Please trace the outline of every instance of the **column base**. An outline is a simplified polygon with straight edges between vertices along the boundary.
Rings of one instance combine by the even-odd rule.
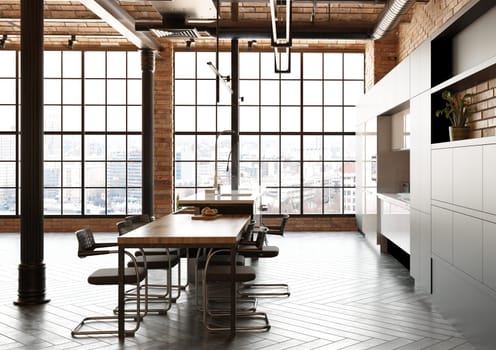
[[[14,301],[14,305],[24,306],[25,305],[35,305],[47,303],[51,299],[47,299],[45,293],[45,264],[42,263],[38,264],[24,264],[20,263],[18,268],[19,272],[19,277],[18,281],[19,285],[18,292],[18,297],[17,301]]]

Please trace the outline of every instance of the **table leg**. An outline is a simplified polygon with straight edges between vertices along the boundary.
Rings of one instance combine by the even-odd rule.
[[[124,339],[125,337],[124,311],[124,248],[119,246],[118,253],[118,271],[119,275],[118,292],[118,335],[120,339]]]
[[[234,336],[236,333],[236,284],[235,278],[236,268],[236,247],[232,247],[230,253],[231,261],[230,265],[231,269],[231,336]]]

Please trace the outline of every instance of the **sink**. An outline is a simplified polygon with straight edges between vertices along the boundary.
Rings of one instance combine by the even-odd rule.
[[[404,192],[400,193],[395,194],[400,198],[398,199],[406,200],[410,200],[410,193]]]

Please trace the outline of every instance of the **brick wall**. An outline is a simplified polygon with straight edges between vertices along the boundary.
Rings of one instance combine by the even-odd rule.
[[[474,113],[469,120],[469,125],[471,129],[471,137],[476,138],[492,136],[496,136],[496,78],[495,78],[463,91],[462,94],[467,93],[473,93],[472,101],[474,109]]]
[[[431,0],[426,3],[420,2],[416,2],[412,9],[411,22],[400,24],[398,29],[399,33],[398,50],[398,54],[399,62],[411,53],[433,34],[437,30],[472,0]]]
[[[431,0],[428,2],[416,2],[409,11],[408,17],[409,21],[402,23],[392,32],[385,37],[379,40],[371,41],[366,44],[366,89],[367,91],[400,62],[409,55],[445,23],[463,8],[470,0]]]
[[[409,22],[400,24],[395,32],[380,40],[374,41],[369,41],[366,45],[366,90],[368,90],[401,61],[432,36],[449,20],[468,4],[470,0],[431,0],[427,2],[416,2],[410,11]],[[475,94],[473,100],[475,112],[469,120],[469,125],[472,129],[471,134],[472,138],[496,136],[496,78],[461,91]]]
[[[404,23],[399,26],[398,55],[400,61],[407,56],[426,40],[427,40],[444,24],[470,2],[470,0],[456,0],[451,1],[441,0],[431,0],[427,3],[421,3],[417,2],[414,6],[410,23]],[[472,100],[474,104],[474,108],[475,112],[469,120],[469,125],[472,130],[471,137],[475,138],[491,136],[496,136],[496,79],[492,79],[462,91],[463,94],[467,92],[475,94]]]
[[[288,222],[286,229],[288,231],[357,231],[357,229],[355,217],[341,217],[337,216],[325,217],[297,217],[291,216]],[[263,222],[267,225],[276,225],[280,223],[280,218],[264,218]]]
[[[74,232],[79,229],[87,227],[91,228],[95,232],[117,232],[116,223],[124,218],[90,218],[92,219],[84,218],[44,218],[44,232]],[[20,231],[20,219],[16,218],[2,218],[0,232],[11,233]]]
[[[164,43],[160,56],[156,59],[155,76],[155,88],[154,101],[155,105],[154,114],[155,146],[154,153],[155,180],[154,187],[155,195],[154,199],[155,209],[155,215],[158,217],[171,213],[173,209],[173,120],[172,116],[173,112],[173,49],[171,45]]]
[[[371,88],[390,71],[398,64],[398,55],[397,51],[398,47],[398,33],[395,31],[376,41],[369,40],[365,47],[365,53],[366,69],[365,80],[366,92]]]

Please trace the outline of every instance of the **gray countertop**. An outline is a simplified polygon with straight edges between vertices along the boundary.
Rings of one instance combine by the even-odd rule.
[[[377,197],[382,200],[388,201],[405,208],[409,210],[410,204],[410,193],[377,193]]]

